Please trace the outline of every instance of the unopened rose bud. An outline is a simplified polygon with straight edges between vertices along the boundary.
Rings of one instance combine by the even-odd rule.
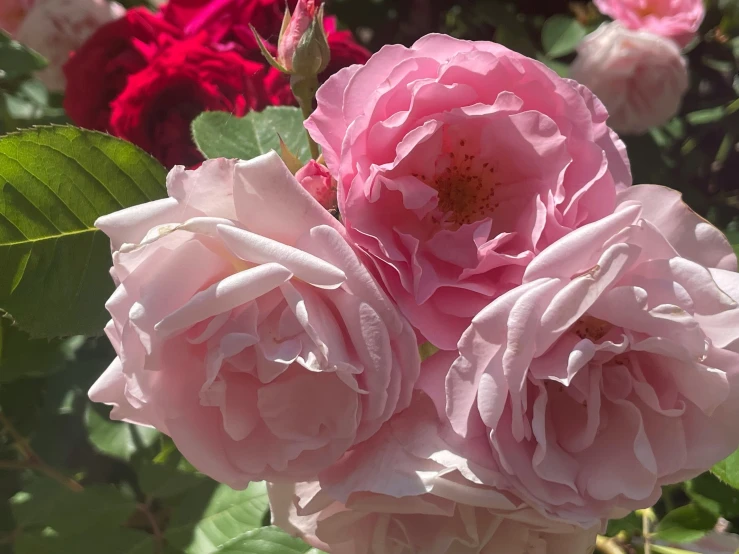
[[[306,191],[307,190],[325,209],[330,210],[336,209],[337,204],[337,198],[336,183],[332,179],[326,167],[318,163],[314,160],[311,160],[295,174],[296,179]]]
[[[292,60],[300,40],[311,25],[315,14],[315,2],[312,0],[300,0],[297,4],[294,14],[290,15],[289,11],[286,7],[285,22],[278,41],[278,54],[277,58],[280,64],[290,72],[292,69]]]
[[[278,43],[278,63],[289,73],[309,77],[315,76],[326,68],[330,57],[330,53],[323,21],[323,7],[316,8],[315,0],[299,0],[294,13],[290,17],[281,34]]]

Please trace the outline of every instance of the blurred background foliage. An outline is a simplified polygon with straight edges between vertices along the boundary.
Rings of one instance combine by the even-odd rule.
[[[86,391],[115,355],[105,337],[32,340],[5,319],[0,320],[0,554],[214,554],[218,553],[283,554],[318,552],[270,527],[265,487],[260,482],[237,492],[201,476],[184,460],[168,438],[153,430],[108,420],[108,408],[90,403]],[[692,84],[679,113],[666,125],[641,136],[625,136],[635,183],[657,183],[677,189],[695,210],[727,232],[733,244],[739,241],[739,0],[706,0],[707,14],[697,39],[687,49]],[[516,2],[485,0],[327,0],[328,9],[372,51],[392,42],[409,45],[426,33],[439,32],[471,40],[493,40],[546,63],[565,77],[579,40],[603,21],[591,4],[561,0],[523,0]],[[654,553],[706,552],[731,554],[737,548],[718,544],[739,528],[739,464],[739,455],[691,481],[666,488],[656,507],[611,522],[597,550],[608,554],[644,552],[645,537]],[[49,94],[31,72],[44,66],[43,59],[0,34],[0,134],[39,124],[67,123],[59,95]],[[127,6],[143,2],[128,0]]]

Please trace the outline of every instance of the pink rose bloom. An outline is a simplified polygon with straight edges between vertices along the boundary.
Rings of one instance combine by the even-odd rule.
[[[47,59],[49,65],[38,74],[39,79],[52,91],[64,91],[66,81],[62,68],[67,61],[71,52],[80,47],[99,27],[124,15],[126,10],[119,4],[106,0],[34,0],[33,8],[30,10],[17,31],[17,39],[22,43],[34,49]]]
[[[550,514],[589,526],[597,518],[620,516],[634,509],[650,506],[659,499],[662,486],[694,477],[731,453],[739,443],[739,353],[739,276],[736,272],[737,259],[725,237],[681,202],[679,192],[653,185],[640,185],[620,193],[616,213],[573,232],[545,250],[528,267],[521,286],[498,298],[476,316],[459,343],[459,354],[446,375],[446,412],[454,430],[476,449],[487,449],[490,465],[497,464],[520,497]]]
[[[307,164],[297,171],[295,177],[301,185],[306,190],[325,208],[329,210],[337,208],[336,185],[327,168],[311,159]]]
[[[250,480],[311,479],[348,449],[373,435],[388,418],[408,405],[420,367],[414,332],[394,308],[343,237],[343,227],[302,188],[274,152],[247,162],[221,159],[207,161],[194,172],[175,167],[167,179],[169,198],[129,208],[98,219],[96,224],[112,239],[114,265],[111,272],[119,286],[106,305],[113,318],[105,329],[119,356],[89,391],[92,400],[113,405],[112,418],[155,427],[171,436],[180,451],[202,472],[235,488],[244,488]]]
[[[629,29],[646,31],[675,41],[680,47],[684,47],[692,40],[699,28],[705,14],[704,0],[594,0],[596,7],[604,14],[621,23]]]
[[[637,134],[646,132],[649,128],[667,123],[677,112],[689,85],[686,60],[676,45],[669,40],[644,31],[632,31],[617,22],[602,25],[579,44],[577,57],[570,67],[570,76],[590,88],[608,109],[610,125],[619,132]]]
[[[409,48],[397,45],[383,47],[366,65],[346,68],[327,81],[317,93],[318,108],[305,124],[312,136],[322,147],[327,166],[338,183],[339,206],[349,237],[370,256],[387,290],[422,336],[441,349],[452,349],[475,314],[497,296],[520,284],[526,266],[541,249],[578,227],[613,212],[617,190],[632,183],[624,145],[606,125],[607,114],[601,103],[584,87],[560,77],[540,63],[493,43],[461,41],[444,35],[428,35]]]
[[[269,493],[273,522],[292,535],[300,537],[311,545],[332,554],[584,554],[592,552],[598,527],[587,529],[548,519],[510,493],[482,487],[468,481],[458,472],[451,472],[435,460],[454,458],[454,454],[441,452],[436,434],[436,413],[427,396],[416,394],[410,408],[395,417],[375,436],[361,445],[330,471],[330,478],[308,483],[269,485]]]
[[[13,36],[31,8],[33,4],[33,0],[3,0],[0,4],[0,29]]]

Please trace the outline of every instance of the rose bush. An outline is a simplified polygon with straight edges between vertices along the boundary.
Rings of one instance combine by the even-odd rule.
[[[330,172],[337,179],[339,207],[350,238],[371,257],[387,290],[421,335],[438,347],[452,350],[473,316],[489,302],[520,283],[526,267],[543,248],[578,227],[610,214],[614,209],[616,191],[632,183],[623,144],[606,125],[607,114],[601,103],[585,88],[561,78],[544,65],[493,43],[460,41],[447,36],[430,35],[411,47],[386,46],[365,65],[348,67],[329,79],[317,93],[318,107],[305,125],[322,148]]]
[[[113,276],[119,287],[106,305],[113,318],[105,330],[119,355],[90,391],[92,400],[114,405],[112,417],[155,427],[171,436],[178,448],[201,472],[239,489],[252,480],[311,479],[354,445],[372,436],[388,418],[408,405],[420,368],[415,336],[345,241],[341,225],[303,190],[275,153],[244,162],[222,159],[207,161],[195,172],[175,167],[168,179],[169,198],[131,208],[101,218],[96,224],[110,236],[114,252]]]
[[[723,235],[682,204],[679,193],[660,187],[641,184],[619,194],[617,212],[571,233],[545,250],[528,266],[521,286],[497,299],[477,315],[459,342],[459,355],[446,374],[446,412],[453,429],[477,452],[487,450],[490,467],[499,467],[522,498],[556,516],[591,525],[594,518],[619,517],[631,510],[651,505],[659,498],[662,486],[691,478],[733,452],[739,439],[736,422],[739,388],[739,305],[739,279],[736,256]]]
[[[603,13],[620,22],[629,29],[646,31],[672,40],[682,47],[686,46],[694,37],[705,15],[705,8],[703,0],[593,0],[596,7]]]
[[[617,131],[627,133],[644,133],[651,127],[665,124],[675,115],[688,88],[688,75],[686,61],[675,44],[669,40],[645,31],[631,31],[617,22],[603,25],[584,39],[578,47],[578,54],[570,69],[570,75],[593,91],[608,109],[610,125]]]

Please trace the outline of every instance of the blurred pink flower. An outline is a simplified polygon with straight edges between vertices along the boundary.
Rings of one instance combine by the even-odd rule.
[[[39,73],[38,77],[51,91],[64,91],[66,81],[62,69],[71,53],[81,46],[99,27],[124,15],[126,10],[118,3],[105,0],[34,0],[33,6],[27,14],[18,28],[16,35],[20,42],[34,49],[47,59],[49,65]]]
[[[453,429],[477,452],[487,448],[490,468],[497,465],[521,498],[549,514],[588,525],[601,518],[621,516],[634,509],[648,507],[659,499],[662,486],[692,478],[731,453],[739,442],[739,353],[739,277],[736,257],[726,238],[682,203],[678,192],[653,185],[639,185],[619,194],[617,212],[570,233],[541,253],[528,267],[521,286],[494,301],[477,315],[459,343],[459,354],[446,375],[446,412]],[[428,393],[438,395],[439,382]]]
[[[34,0],[3,0],[0,4],[0,28],[11,36],[14,36],[18,28],[22,23],[33,4]]]
[[[672,41],[644,31],[631,31],[616,21],[603,25],[584,39],[578,47],[578,55],[570,68],[570,76],[590,88],[604,104],[609,114],[608,122],[617,132],[630,133],[642,133],[653,127],[667,123],[676,113],[688,88],[688,74],[686,60]]]
[[[696,34],[705,15],[705,9],[703,0],[594,0],[596,7],[604,14],[618,21],[628,28],[635,30],[643,30],[673,40],[681,47],[686,46]]]
[[[420,368],[414,332],[401,317],[346,242],[341,225],[303,189],[274,152],[248,161],[213,159],[192,172],[176,166],[168,177],[169,198],[125,209],[99,219],[96,224],[112,239],[114,265],[112,274],[119,286],[106,305],[113,318],[105,329],[119,356],[89,391],[91,400],[114,405],[111,417],[154,427],[171,436],[179,450],[202,472],[235,488],[243,488],[252,480],[312,479],[356,444],[372,436],[388,418],[408,405]]]
[[[337,179],[339,208],[350,238],[370,256],[387,290],[422,336],[441,349],[453,349],[474,315],[494,298],[520,284],[525,268],[540,250],[578,227],[613,212],[617,190],[632,184],[624,145],[606,125],[606,110],[588,89],[560,77],[545,66],[495,43],[462,41],[444,35],[428,35],[409,48],[398,45],[385,46],[365,64],[345,68],[326,82],[317,93],[318,107],[305,125],[322,148],[330,172]]]

